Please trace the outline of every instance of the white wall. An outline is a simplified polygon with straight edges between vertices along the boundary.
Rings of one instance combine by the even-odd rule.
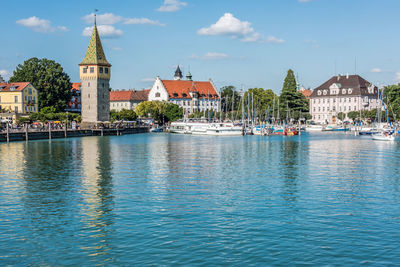
[[[157,101],[155,100],[162,101],[168,101],[169,97],[168,93],[161,81],[159,77],[157,77],[149,93],[148,98],[149,101]],[[159,97],[155,96],[157,95],[158,92],[160,95]]]

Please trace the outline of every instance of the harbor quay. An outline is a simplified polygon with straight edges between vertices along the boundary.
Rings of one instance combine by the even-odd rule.
[[[46,139],[72,138],[73,137],[100,136],[117,136],[129,134],[148,133],[150,128],[145,126],[138,126],[136,127],[125,128],[91,129],[62,129],[52,130],[50,127],[49,130],[34,130],[26,128],[21,130],[15,130],[7,131],[7,130],[0,132],[0,142],[24,141]]]

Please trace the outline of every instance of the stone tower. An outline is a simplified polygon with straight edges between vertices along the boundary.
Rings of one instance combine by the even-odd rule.
[[[93,125],[99,122],[109,121],[110,114],[109,93],[109,84],[111,72],[111,64],[107,61],[101,42],[95,21],[89,45],[84,60],[79,64],[80,68],[80,78],[82,83],[81,87],[82,123],[84,125]]]

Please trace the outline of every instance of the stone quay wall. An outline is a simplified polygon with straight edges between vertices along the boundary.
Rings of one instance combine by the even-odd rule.
[[[24,141],[44,139],[50,139],[69,138],[74,137],[97,136],[109,136],[114,135],[116,136],[128,134],[149,133],[149,127],[133,127],[135,128],[111,129],[95,129],[67,130],[37,131],[21,131],[15,132],[13,131],[0,133],[0,142]]]

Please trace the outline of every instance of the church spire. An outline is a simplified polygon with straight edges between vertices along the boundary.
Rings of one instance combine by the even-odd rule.
[[[111,66],[107,60],[103,49],[98,31],[96,23],[96,14],[94,23],[93,30],[87,51],[86,52],[85,58],[83,60],[80,64],[81,65],[98,65]]]
[[[178,64],[176,71],[175,70],[174,80],[181,80],[183,77],[182,73]]]

